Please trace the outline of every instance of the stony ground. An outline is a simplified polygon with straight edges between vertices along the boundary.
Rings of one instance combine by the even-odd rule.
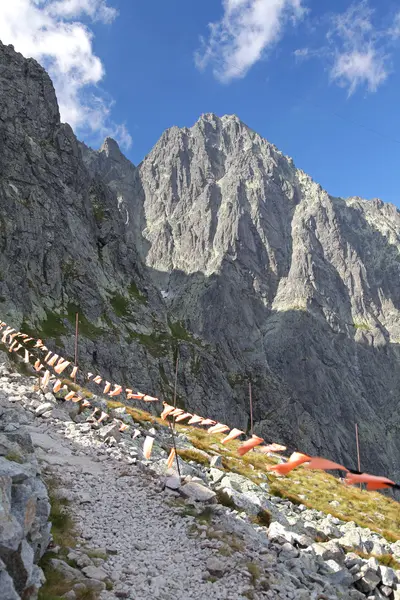
[[[131,429],[129,434],[111,436],[112,423],[101,428],[86,416],[74,414],[74,405],[56,400],[51,393],[44,395],[33,390],[34,380],[12,373],[4,364],[0,369],[0,395],[3,428],[17,431],[24,423],[32,438],[42,469],[59,481],[56,495],[69,500],[69,509],[75,520],[75,547],[69,550],[67,565],[64,554],[52,559],[52,567],[71,580],[70,590],[65,597],[74,600],[85,587],[95,590],[101,600],[111,600],[115,598],[175,600],[204,599],[239,600],[268,598],[272,600],[382,599],[399,600],[400,592],[395,589],[397,577],[394,571],[378,565],[374,558],[364,562],[356,554],[346,553],[334,542],[318,544],[302,531],[310,533],[310,529],[297,527],[301,523],[310,526],[311,512],[282,501],[281,512],[275,512],[270,527],[253,524],[247,514],[215,503],[215,493],[208,487],[202,487],[207,502],[198,502],[198,493],[181,495],[186,485],[198,486],[205,483],[188,464],[185,485],[174,485],[175,474],[165,478],[165,450],[154,444],[154,462],[145,460],[139,451],[144,438]],[[239,489],[240,476],[231,475],[232,488]],[[298,533],[290,532],[291,516],[295,520]],[[255,498],[249,481],[248,501]],[[331,529],[341,524],[327,518]],[[214,478],[219,471],[215,468],[210,470]]]

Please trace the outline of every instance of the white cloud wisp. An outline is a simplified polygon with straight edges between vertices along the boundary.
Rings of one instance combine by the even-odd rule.
[[[327,36],[333,52],[334,60],[330,73],[332,80],[347,88],[351,96],[359,86],[365,85],[370,92],[375,92],[388,76],[387,55],[385,51],[385,41],[387,37],[387,32],[379,31],[374,25],[372,20],[374,12],[369,6],[367,0],[362,0],[361,2],[352,4],[344,13],[334,16],[331,28]]]
[[[198,68],[203,69],[212,64],[215,77],[225,83],[235,78],[242,78],[255,63],[262,59],[269,48],[276,44],[282,35],[283,28],[288,21],[296,22],[302,18],[305,12],[302,0],[223,0],[224,15],[220,21],[209,24],[210,33],[208,41],[202,40],[202,50],[195,53],[195,61]]]
[[[6,44],[13,44],[16,50],[25,56],[35,58],[47,69],[54,83],[59,103],[61,119],[69,124],[77,131],[91,135],[100,141],[100,136],[114,135],[126,149],[133,143],[125,125],[114,124],[109,113],[113,104],[98,87],[104,75],[104,68],[101,61],[94,53],[92,45],[93,34],[84,23],[77,19],[87,16],[90,20],[110,23],[117,15],[117,11],[107,5],[106,0],[13,0],[0,5],[0,39]]]

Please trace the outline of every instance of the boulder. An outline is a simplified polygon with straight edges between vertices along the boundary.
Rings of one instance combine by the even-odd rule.
[[[216,503],[216,493],[212,490],[199,483],[195,482],[187,482],[178,489],[182,496],[186,497],[198,502],[211,503]]]
[[[87,566],[82,569],[82,571],[89,579],[93,579],[99,581],[105,581],[108,577],[107,573],[101,568],[99,567],[91,566]]]
[[[103,428],[99,430],[98,434],[101,440],[105,441],[111,439],[109,438],[114,438],[116,442],[120,442],[121,434],[119,430],[119,424],[114,422],[114,423],[109,424],[104,426]]]
[[[381,565],[379,569],[380,571],[381,579],[384,586],[388,586],[392,588],[398,581],[398,579],[395,572],[392,568],[382,565]]]
[[[207,571],[209,572],[211,576],[218,577],[218,578],[222,577],[225,573],[227,569],[227,565],[222,561],[219,559],[215,557],[211,557],[207,559],[206,564]]]
[[[50,411],[54,408],[54,404],[50,402],[46,402],[42,404],[41,404],[36,408],[35,413],[36,416],[43,416],[46,412]]]

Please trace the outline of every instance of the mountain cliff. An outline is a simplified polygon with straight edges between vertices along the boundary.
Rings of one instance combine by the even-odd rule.
[[[359,424],[363,468],[399,477],[400,427],[399,407],[400,399],[400,213],[393,205],[356,198],[333,198],[272,145],[233,116],[202,115],[193,128],[169,128],[141,164],[136,167],[123,156],[114,140],[107,138],[98,152],[77,141],[69,125],[61,124],[52,82],[39,64],[16,53],[12,47],[0,45],[0,279],[0,315],[8,322],[44,336],[51,348],[73,353],[73,327],[76,310],[80,315],[79,363],[86,368],[97,369],[120,383],[128,383],[171,400],[176,359],[179,355],[178,401],[187,408],[242,428],[249,426],[248,383],[252,384],[256,433],[304,451],[320,453],[356,465],[355,422]]]

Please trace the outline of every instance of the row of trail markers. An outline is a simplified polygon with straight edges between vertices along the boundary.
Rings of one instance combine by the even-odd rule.
[[[252,437],[254,433],[253,428],[253,409],[252,386],[250,380],[249,382],[249,397],[250,419],[250,433]],[[357,454],[357,459],[358,471],[361,472],[360,452],[359,441],[359,436],[358,425],[356,422],[355,427],[356,444]],[[360,483],[360,489],[362,489],[362,483]]]

